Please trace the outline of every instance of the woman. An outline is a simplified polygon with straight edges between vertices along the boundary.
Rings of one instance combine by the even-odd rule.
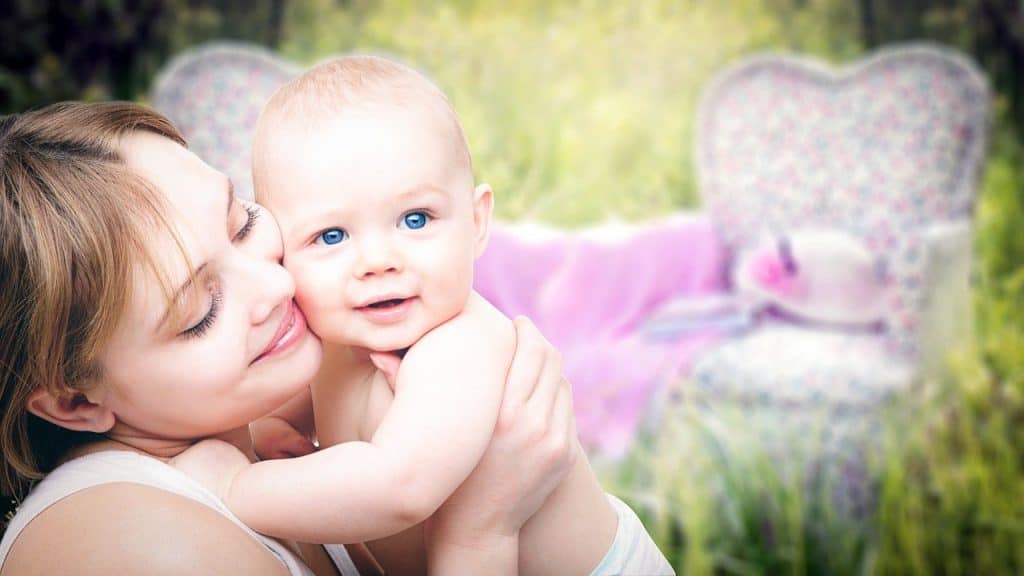
[[[3,493],[22,497],[32,482],[45,475],[19,509],[0,544],[0,576],[25,572],[93,574],[130,573],[346,574],[373,569],[373,561],[358,549],[350,558],[343,548],[299,545],[258,537],[235,520],[201,485],[181,472],[209,460],[226,442],[254,458],[248,424],[300,393],[319,366],[321,348],[292,302],[294,284],[280,265],[280,236],[269,214],[233,196],[229,181],[186,150],[183,139],[164,117],[134,104],[66,104],[0,119],[0,445],[5,457],[0,484]],[[516,572],[516,533],[570,466],[574,432],[567,388],[558,374],[556,355],[528,323],[518,320],[519,348],[509,373],[498,430],[479,468],[428,525],[428,562],[433,573]]]

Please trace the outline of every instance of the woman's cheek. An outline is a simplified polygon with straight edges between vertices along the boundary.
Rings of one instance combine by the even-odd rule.
[[[205,356],[207,360],[204,364],[209,387],[216,389],[226,388],[246,377],[250,361],[255,357],[256,351],[260,343],[253,340],[250,332],[248,343],[245,334],[235,330],[225,330],[207,352]]]

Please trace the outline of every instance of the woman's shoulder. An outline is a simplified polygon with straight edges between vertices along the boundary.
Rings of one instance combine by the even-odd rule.
[[[2,574],[40,573],[53,574],[172,574],[195,573],[198,567],[202,573],[232,573],[283,575],[288,573],[284,565],[267,548],[222,513],[192,498],[151,485],[136,483],[117,482],[100,484],[78,491],[57,501],[36,515],[18,535],[4,563]]]
[[[177,470],[186,474],[193,480],[201,484],[219,499],[224,497],[224,492],[238,474],[252,464],[247,457],[235,446],[222,440],[214,439],[205,439],[195,444],[177,456],[170,460],[169,464]]]
[[[254,574],[284,574],[283,565],[265,545],[221,510],[216,499],[199,485],[176,469],[154,458],[122,450],[91,453],[63,464],[41,481],[19,507],[0,545],[0,560],[4,563],[3,574],[19,574],[28,566],[31,573],[132,573],[137,566],[139,573],[187,573],[179,563],[188,563],[192,566],[209,566],[215,574],[220,561],[230,560],[234,565],[254,563],[250,568]]]

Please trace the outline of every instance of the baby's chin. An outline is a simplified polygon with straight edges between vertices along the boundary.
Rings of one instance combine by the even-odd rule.
[[[343,338],[336,342],[343,345],[365,350],[369,352],[386,352],[384,353],[396,352],[403,353],[414,345],[422,335],[408,336],[404,335],[400,336],[396,335],[392,336],[381,335],[377,337],[363,338]]]
[[[383,326],[359,326],[357,331],[353,325],[348,325],[349,330],[341,329],[328,330],[326,325],[324,330],[315,332],[327,343],[355,348],[373,352],[398,352],[407,350],[417,343],[425,334],[443,322],[430,323],[427,327],[418,322],[412,321],[401,325]]]
[[[412,347],[419,338],[413,339],[396,339],[380,342],[372,342],[362,347],[372,352],[378,352],[397,353],[401,356],[404,356],[405,351]]]

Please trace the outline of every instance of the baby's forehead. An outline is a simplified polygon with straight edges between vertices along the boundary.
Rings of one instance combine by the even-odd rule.
[[[257,133],[257,137],[267,143],[277,142],[290,146],[289,150],[301,154],[302,150],[295,147],[294,143],[311,143],[328,140],[333,137],[344,137],[355,127],[375,124],[404,125],[411,132],[414,128],[422,128],[429,134],[438,138],[449,138],[462,142],[462,130],[457,118],[447,106],[424,97],[413,99],[362,99],[335,106],[299,107],[284,113],[267,112],[264,129]]]
[[[317,116],[315,120],[305,119],[284,119],[266,127],[261,136],[265,141],[257,147],[258,153],[254,154],[254,170],[257,181],[274,181],[281,186],[281,177],[295,174],[296,170],[310,172],[324,171],[336,176],[340,170],[353,170],[358,173],[371,166],[377,166],[383,179],[409,168],[409,163],[418,164],[422,161],[432,162],[438,170],[473,173],[471,163],[462,134],[443,111],[390,103],[369,103],[364,106],[352,107],[338,113]],[[263,192],[257,182],[257,194]]]
[[[287,129],[300,134],[313,134],[325,129],[337,129],[337,119],[362,116],[390,122],[397,116],[409,119],[426,120],[434,129],[437,135],[453,138],[462,148],[466,148],[464,134],[457,115],[444,94],[431,82],[414,71],[402,69],[383,75],[368,74],[366,79],[342,67],[326,65],[313,70],[279,90],[270,100],[260,117],[257,130],[257,140],[273,140],[273,134]]]

